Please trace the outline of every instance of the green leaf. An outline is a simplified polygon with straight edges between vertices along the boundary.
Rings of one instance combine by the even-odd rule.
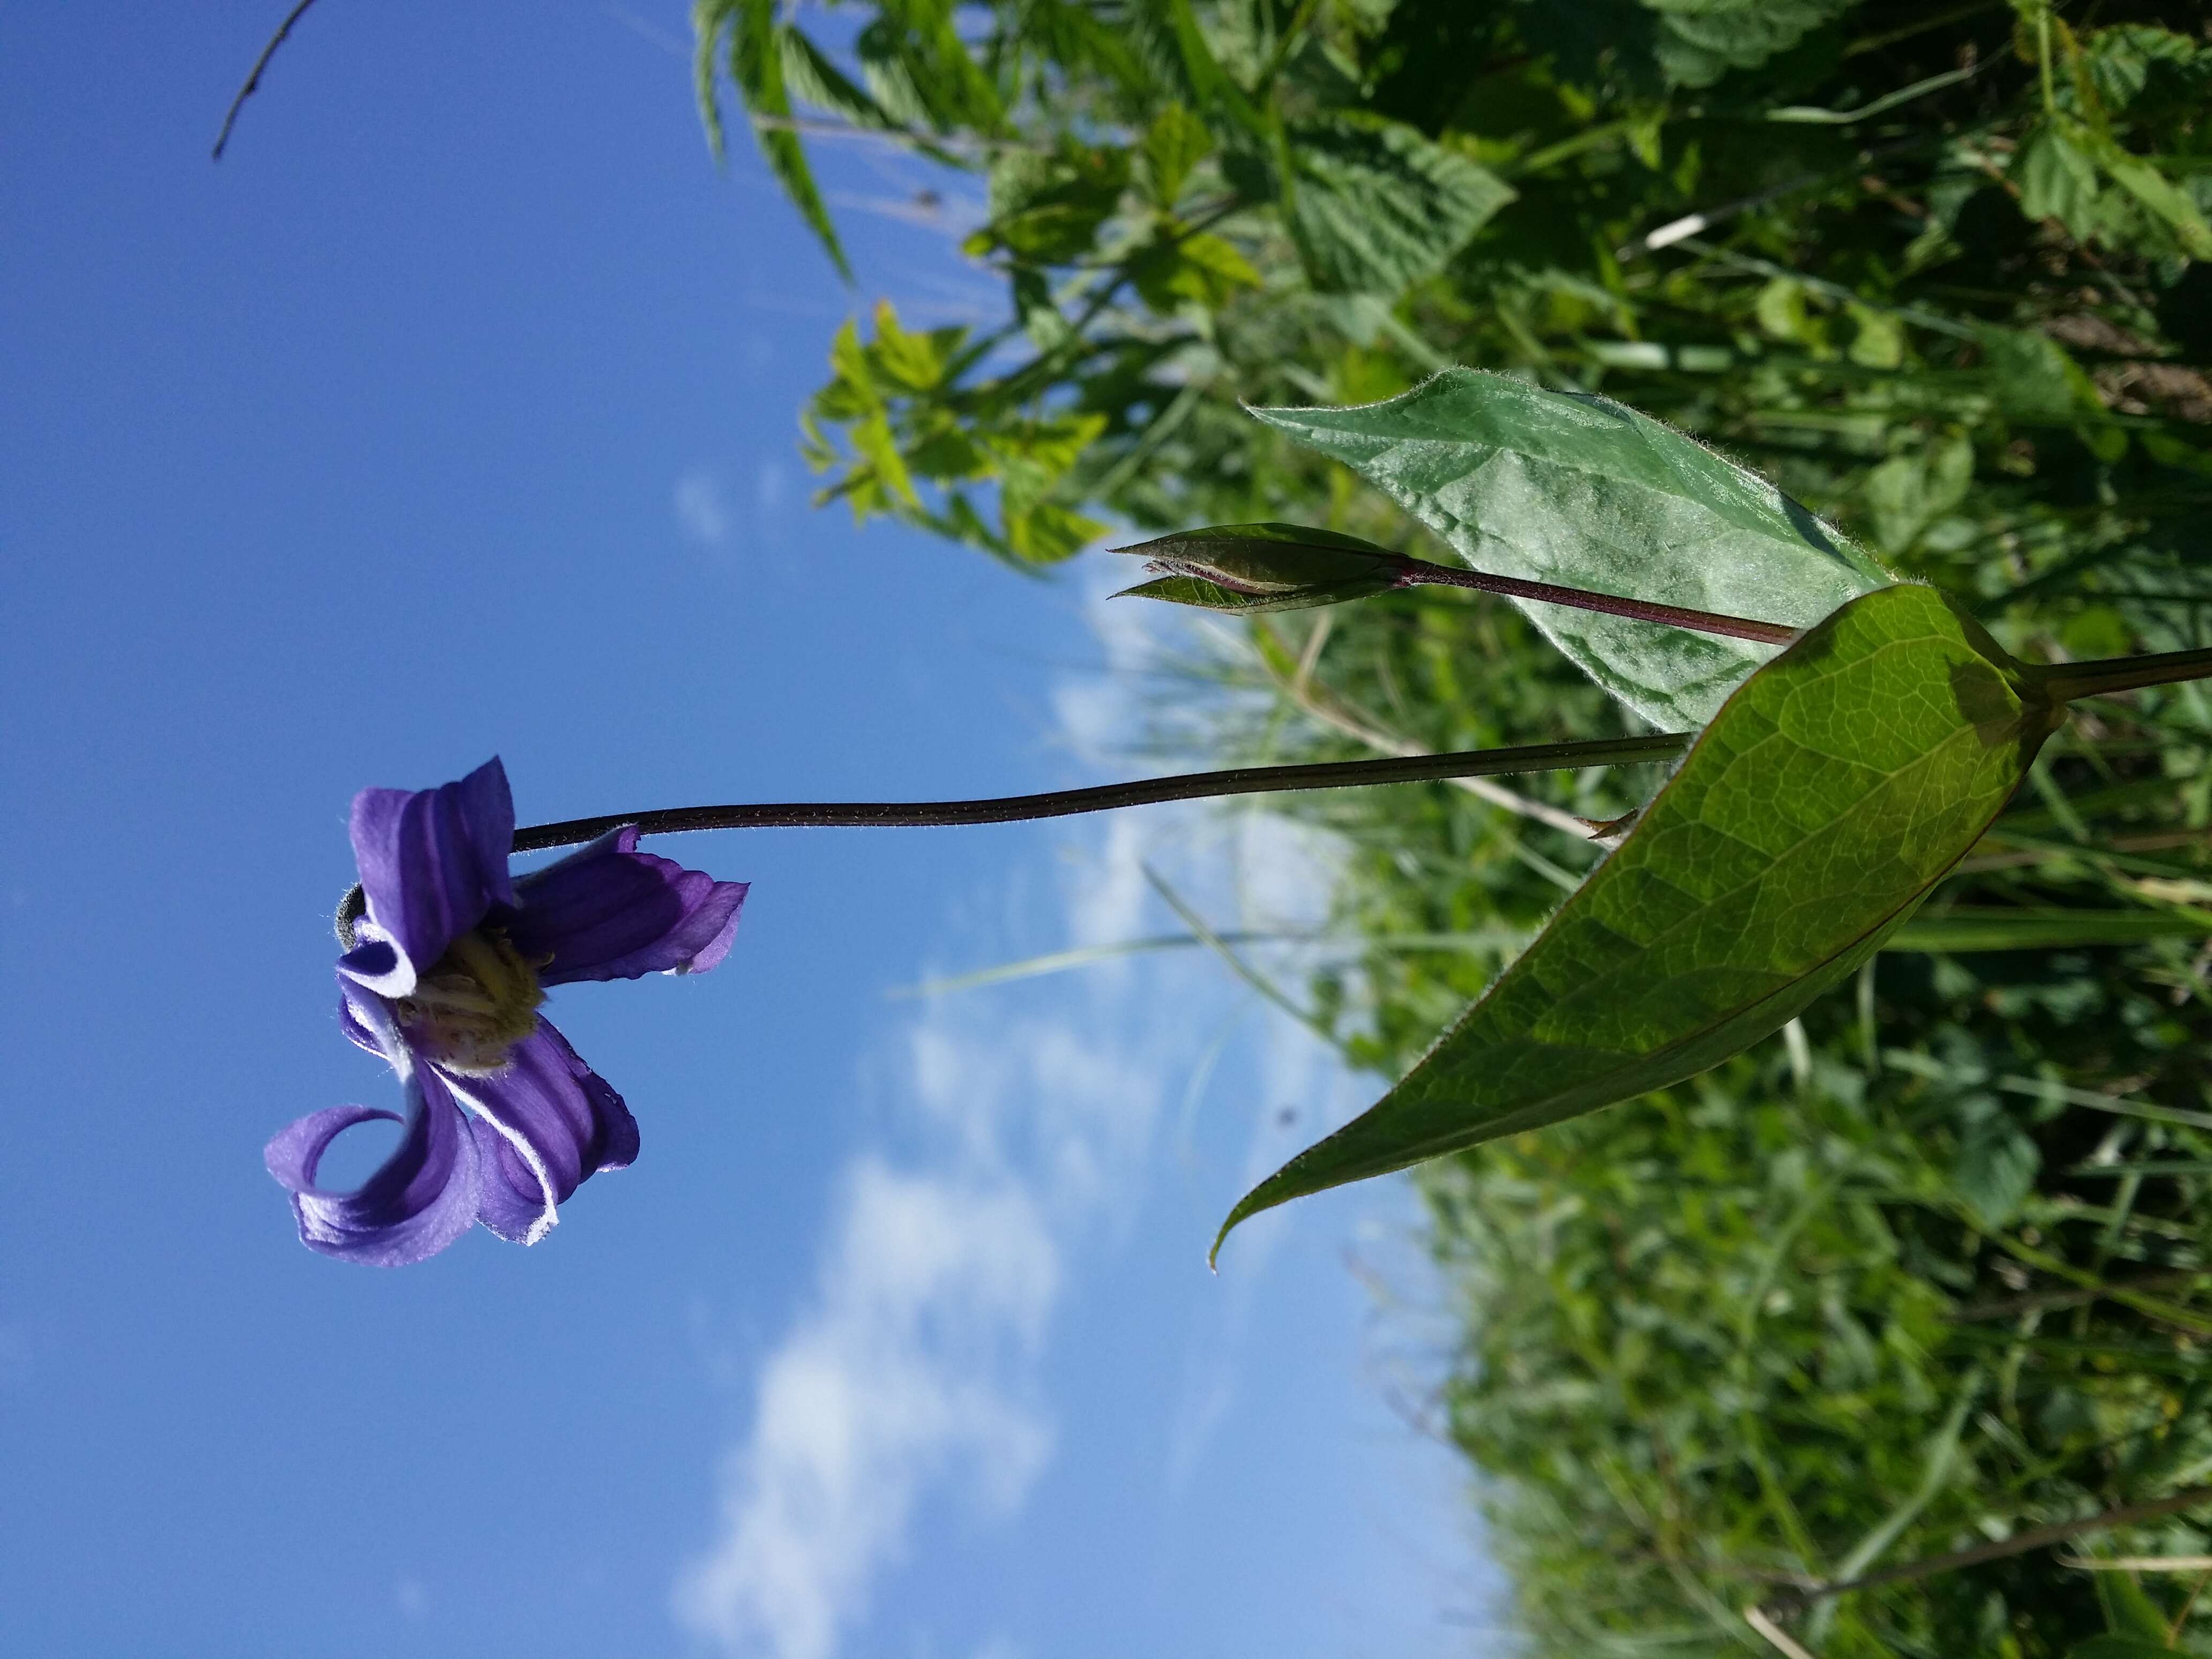
[[[781,23],[777,29],[784,80],[787,92],[798,99],[862,127],[880,130],[896,126],[892,118],[867,91],[853,82],[810,38],[794,26]]]
[[[1848,8],[1855,0],[1576,0],[1565,5],[1539,2],[1522,8],[1522,27],[1537,49],[1554,52],[1564,77],[1588,86],[1617,77],[1652,91],[1665,84],[1695,88],[1710,86],[1733,70],[1755,69],[1799,44],[1805,36]]]
[[[1129,152],[1109,146],[1088,146],[1070,143],[1048,154],[1021,149],[1003,153],[990,173],[991,221],[963,245],[973,255],[1002,246],[1024,264],[1054,264],[1073,260],[1091,252],[1100,226],[1116,209],[1129,177]]]
[[[1285,1165],[1238,1203],[1222,1230],[1284,1201],[1593,1110],[1690,1077],[1774,1032],[1874,953],[2002,811],[2061,715],[1984,631],[1932,589],[1897,585],[1854,600],[1794,643],[1732,696],[1616,851],[1571,897],[1534,942],[1378,1105]]]
[[[2084,64],[2098,98],[2109,113],[2123,113],[2140,99],[2157,107],[2197,108],[2212,91],[2212,47],[2200,47],[2182,34],[2161,28],[2124,24],[2098,29],[2087,40]]]
[[[966,131],[994,135],[1005,130],[1005,112],[994,87],[960,37],[954,24],[955,0],[878,0],[879,16],[862,31],[855,44],[879,99],[909,121],[918,117],[941,131]],[[913,113],[898,110],[903,103]]]
[[[755,136],[764,159],[846,281],[853,275],[809,166],[802,143],[788,125],[794,114],[784,78],[784,45],[778,34],[775,0],[694,0],[695,76],[702,116],[718,155],[721,149],[721,126],[715,92],[717,55],[726,38],[726,64],[753,120]]]
[[[1990,326],[1978,329],[1990,393],[1998,410],[2008,419],[2029,424],[2072,425],[2085,415],[2103,413],[2094,382],[2058,342],[2039,332]]]
[[[1058,504],[1044,501],[1018,511],[1009,507],[1002,509],[1006,544],[1015,559],[1024,565],[1039,566],[1063,562],[1105,534],[1108,526]]]
[[[1140,39],[1156,43],[1152,54],[1188,96],[1186,100],[1201,114],[1213,119],[1218,131],[1241,131],[1256,137],[1264,133],[1267,125],[1264,113],[1221,64],[1206,38],[1190,0],[1138,0],[1128,20]]]
[[[1642,0],[1645,7],[1661,18],[1654,54],[1668,82],[1692,88],[1711,85],[1731,70],[1753,70],[1798,45],[1806,35],[1856,3],[1856,0]]]
[[[1257,417],[1349,466],[1439,534],[1469,565],[1495,574],[1802,627],[1893,579],[1870,556],[1765,481],[1667,426],[1603,398],[1542,391],[1507,377],[1455,368],[1393,400],[1352,409],[1255,409]],[[1774,647],[1536,603],[1516,601],[1565,654],[1630,708],[1662,730],[1701,726]]]
[[[1212,233],[1163,237],[1130,261],[1132,280],[1147,305],[1163,315],[1173,311],[1180,301],[1191,301],[1212,310],[1226,303],[1238,289],[1260,287],[1261,277],[1231,243]]]
[[[2212,259],[2212,231],[2190,194],[2168,179],[2153,163],[2126,150],[2111,140],[2101,140],[2097,146],[2097,159],[2117,184],[2167,227],[2185,253],[2193,259]]]
[[[2102,1571],[2094,1574],[2099,1599],[2111,1637],[2150,1643],[2154,1651],[2170,1651],[2166,1641],[2168,1620],[2131,1572]]]
[[[1909,453],[1896,455],[1869,471],[1863,495],[1872,515],[1876,538],[1887,550],[1905,553],[1929,526],[1964,501],[1972,482],[1975,458],[1972,442],[1961,434],[1952,434]]]
[[[1213,147],[1213,139],[1203,123],[1179,104],[1170,103],[1154,118],[1139,146],[1146,196],[1163,213],[1172,210],[1193,168]]]
[[[1516,196],[1514,191],[1488,169],[1400,123],[1368,114],[1344,113],[1292,126],[1288,136],[1294,179],[1290,228],[1311,283],[1322,291],[1373,293],[1394,298],[1412,283],[1437,274],[1483,223]]]
[[[2101,188],[2094,161],[2054,123],[2040,125],[2019,151],[2011,172],[2021,189],[2020,210],[2031,220],[2055,219],[2079,240],[2087,240],[2098,227],[2097,204]]]
[[[2134,1637],[2101,1635],[2088,1638],[2069,1650],[2066,1659],[2169,1659],[2177,1650],[2160,1641],[2153,1641]]]
[[[1977,1114],[1961,1139],[1952,1171],[1953,1183],[1987,1230],[1999,1230],[2013,1219],[2034,1187],[2042,1160],[2039,1146],[1996,1100],[1984,1097],[1976,1102]]]

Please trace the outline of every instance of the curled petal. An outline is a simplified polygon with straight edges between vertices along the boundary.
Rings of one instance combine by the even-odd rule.
[[[511,796],[501,762],[495,757],[462,780],[425,791],[364,789],[352,805],[350,835],[374,932],[394,947],[402,961],[383,975],[374,988],[387,996],[404,995],[413,988],[414,976],[436,962],[456,936],[477,925],[494,904],[512,905],[515,898],[507,872],[514,823]]]
[[[382,1015],[381,1006],[372,1004],[366,1015],[356,1000],[362,995],[341,978],[342,994],[338,1012],[341,1032],[357,1047],[380,1057],[388,1058],[392,1053],[389,1019]]]
[[[477,1218],[501,1237],[526,1244],[537,1243],[557,1222],[556,1208],[593,1172],[628,1166],[640,1150],[636,1124],[618,1094],[586,1065],[556,1030],[541,1018],[534,1033],[515,1048],[505,1069],[487,1076],[449,1076],[445,1082],[477,1115],[471,1127],[481,1148],[483,1172]]]
[[[356,925],[356,945],[340,957],[337,966],[343,982],[348,981],[384,997],[404,996],[414,989],[417,976],[416,966],[371,922],[364,920]]]
[[[482,1182],[479,1152],[465,1121],[437,1079],[422,1073],[406,1079],[407,1114],[358,1106],[332,1108],[300,1119],[274,1137],[264,1151],[268,1170],[289,1192],[302,1243],[322,1254],[373,1265],[400,1266],[419,1261],[443,1249],[471,1225],[479,1207]],[[340,1133],[359,1123],[377,1119],[404,1122],[407,1127],[398,1147],[380,1168],[352,1192],[329,1192],[315,1184],[320,1158]]]
[[[524,959],[538,963],[542,983],[636,977],[653,972],[703,972],[715,966],[729,951],[748,885],[720,881],[662,858],[636,851],[637,829],[625,825],[550,866],[515,882],[517,910],[496,919]]]

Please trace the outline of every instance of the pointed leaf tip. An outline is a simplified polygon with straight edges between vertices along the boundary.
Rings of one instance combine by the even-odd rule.
[[[1897,585],[1855,600],[1799,639],[1733,695],[1616,850],[1571,897],[1539,938],[1383,1099],[1360,1117],[1297,1155],[1237,1203],[1222,1232],[1273,1205],[1594,1110],[1692,1077],[1772,1033],[1878,950],[2003,808],[2063,714],[1978,626],[1929,587]]]

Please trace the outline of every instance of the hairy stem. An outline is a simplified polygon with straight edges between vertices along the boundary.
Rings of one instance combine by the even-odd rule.
[[[1231,769],[1020,796],[934,802],[780,803],[696,806],[613,814],[520,829],[514,842],[518,853],[579,843],[626,824],[649,834],[744,828],[944,827],[1024,821],[1183,799],[1500,775],[1646,762],[1676,754],[1692,741],[1692,733],[1664,733],[1637,738],[1551,744],[1401,757]]]
[[[1408,559],[1409,568],[1399,581],[1401,586],[1428,585],[1452,586],[1765,643],[1787,644],[1802,630],[1785,625],[1501,576]]]

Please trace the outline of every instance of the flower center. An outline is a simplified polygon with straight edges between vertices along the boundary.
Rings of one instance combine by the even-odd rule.
[[[544,999],[534,969],[500,933],[472,931],[455,938],[444,957],[419,980],[412,994],[392,1002],[394,1016],[412,1046],[445,1068],[465,1075],[486,1075],[503,1068],[514,1047],[536,1028],[536,1010]]]

